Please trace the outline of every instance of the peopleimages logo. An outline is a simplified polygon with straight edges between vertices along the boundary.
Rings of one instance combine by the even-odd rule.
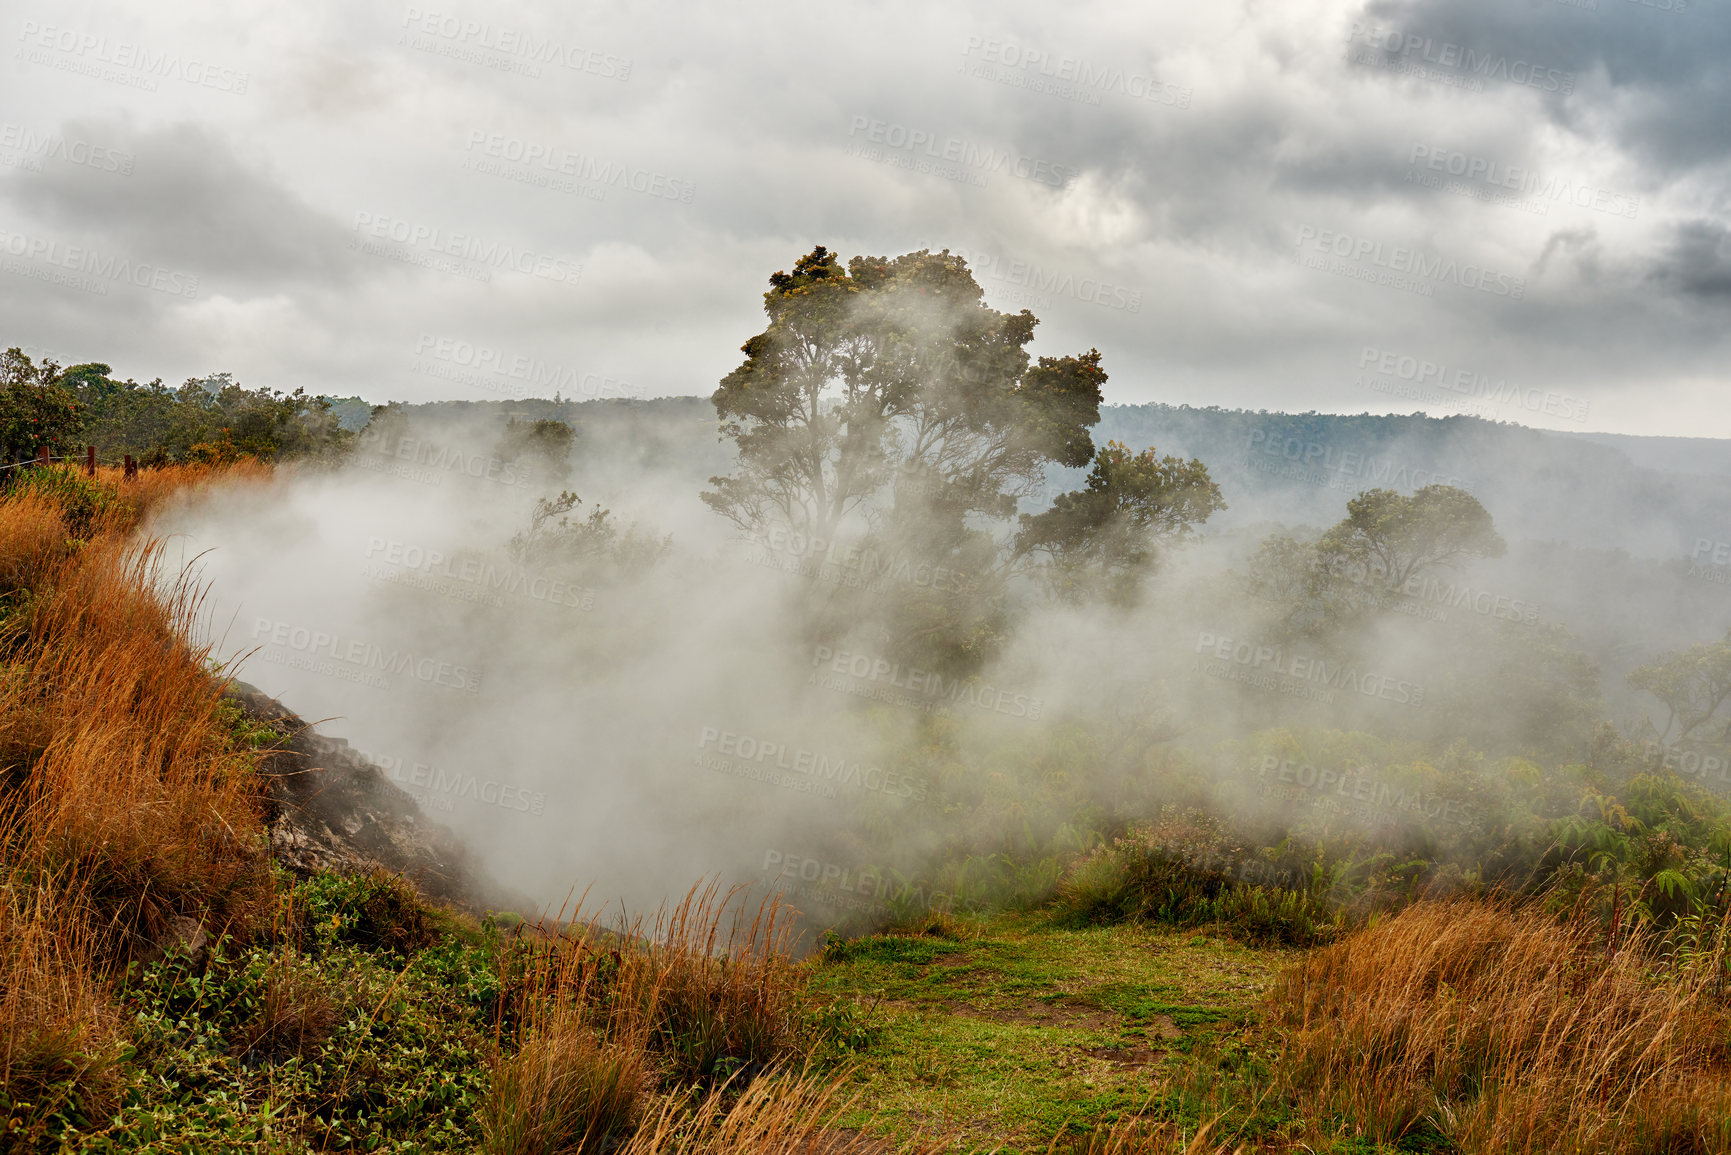
[[[989,280],[1054,296],[1067,296],[1082,303],[1132,313],[1139,312],[1143,297],[1142,289],[1119,285],[1086,276],[1079,278],[1070,273],[1044,268],[1035,263],[1007,258],[1003,255],[952,247],[950,253],[965,260],[979,281]]]
[[[711,751],[764,770],[795,774],[821,783],[853,786],[919,802],[926,800],[928,786],[925,780],[844,757],[832,757],[802,748],[793,749],[784,743],[759,739],[753,736],[706,726],[700,730],[699,751]],[[731,764],[711,765],[700,753],[697,762],[711,769],[731,771]]]
[[[766,874],[775,871],[769,884],[780,890],[783,896],[821,903],[832,908],[879,912],[887,908],[889,901],[950,913],[956,901],[955,895],[935,890],[919,880],[901,883],[885,879],[883,870],[876,866],[846,867],[819,859],[770,848],[766,852],[762,870]]]
[[[937,565],[898,554],[884,555],[874,548],[843,544],[773,525],[758,544],[763,547],[757,564],[814,579],[855,588],[882,590],[892,581],[952,593],[967,593],[978,585],[978,580],[963,570]]]
[[[360,756],[382,768],[390,782],[428,799],[468,799],[483,804],[535,815],[544,813],[545,794],[521,786],[458,771],[450,771],[429,763],[419,762],[408,763],[401,757],[357,751]],[[447,810],[452,809],[448,804],[438,808]]]
[[[1633,219],[1638,212],[1641,199],[1594,186],[1481,157],[1422,144],[1413,144],[1408,166],[1457,177],[1495,189],[1532,196],[1542,202],[1564,202],[1575,206]],[[1412,182],[1415,173],[1409,171],[1408,182]]]
[[[872,654],[841,651],[822,645],[815,647],[812,666],[821,670],[810,677],[807,683],[859,696],[922,709],[962,705],[1010,716],[1038,719],[1044,704],[1040,698],[998,688],[974,680],[944,676],[938,672],[904,665]],[[859,681],[878,683],[884,690],[851,686],[841,679],[850,677]]]
[[[485,241],[471,234],[455,232],[424,224],[358,210],[353,227],[358,239],[370,237],[389,240],[413,250],[420,249],[435,257],[451,257],[493,270],[509,270],[572,286],[579,283],[584,268],[580,262],[536,252],[495,241]]]
[[[1574,73],[1540,65],[1493,50],[1481,50],[1419,34],[1354,23],[1349,34],[1349,43],[1356,41],[1384,55],[1385,61],[1364,59],[1351,62],[1388,65],[1429,66],[1481,82],[1494,80],[1566,95],[1574,91],[1576,79]]]
[[[1575,421],[1587,420],[1589,402],[1554,391],[1547,391],[1532,387],[1511,386],[1505,378],[1494,379],[1488,375],[1464,368],[1451,369],[1446,363],[1365,344],[1358,363],[1361,370],[1374,367],[1375,373],[1419,386],[1426,386],[1451,392],[1467,398],[1484,400],[1500,405],[1517,406],[1529,412]]]
[[[451,556],[441,551],[380,536],[370,536],[365,556],[376,563],[366,568],[369,576],[413,586],[422,584],[404,578],[408,575],[428,579],[425,587],[437,592],[451,592],[451,583],[488,595],[500,595],[588,611],[593,608],[595,591],[587,587],[579,587],[517,567],[499,568],[483,557],[468,555]],[[502,606],[502,598],[491,598],[489,603]]]
[[[1340,797],[1392,812],[1400,812],[1427,819],[1437,819],[1468,827],[1474,825],[1474,819],[1458,800],[1427,794],[1372,777],[1363,771],[1350,768],[1344,771],[1328,767],[1318,768],[1307,763],[1295,766],[1291,760],[1268,754],[1261,761],[1258,772],[1263,781],[1287,783],[1309,790],[1330,791]]]
[[[849,137],[864,135],[865,140],[882,148],[854,152],[871,159],[932,172],[984,188],[985,180],[979,173],[1005,173],[1035,183],[1060,188],[1081,173],[1078,167],[977,144],[958,137],[941,138],[934,131],[857,115],[851,118]]]
[[[479,152],[483,164],[487,161],[495,162],[491,167],[477,167],[476,171],[505,176],[509,173],[496,162],[504,162],[529,170],[538,168],[553,176],[569,177],[580,183],[627,190],[655,199],[673,200],[683,204],[693,203],[695,183],[648,169],[624,165],[568,150],[558,146],[530,141],[476,128],[469,133],[466,148],[471,153]]]
[[[1390,678],[1373,672],[1361,672],[1352,666],[1336,663],[1331,665],[1327,659],[1287,652],[1282,646],[1242,641],[1201,631],[1194,652],[1199,655],[1206,654],[1222,662],[1229,662],[1275,677],[1282,677],[1406,705],[1421,706],[1424,698],[1424,688],[1412,682]]]
[[[437,686],[478,693],[482,674],[479,669],[394,648],[388,650],[369,641],[345,638],[333,633],[258,617],[252,632],[253,639],[277,650],[265,649],[265,660],[379,686],[379,679],[372,672],[402,675]],[[348,670],[330,666],[331,662],[344,663]],[[362,676],[350,677],[351,671]]]
[[[425,467],[415,479],[436,484],[440,475],[431,470],[460,474],[525,489],[533,483],[533,468],[531,464],[465,451],[459,448],[389,431],[378,431],[370,424],[357,436],[356,445],[371,451],[357,456],[357,463],[363,467],[376,469],[388,467],[393,460]]]
[[[1160,81],[1147,75],[1070,56],[1055,56],[1047,51],[1032,49],[1009,42],[969,36],[962,51],[963,58],[977,57],[981,62],[1060,82],[1056,87],[1034,89],[1090,104],[1100,104],[1099,93],[1106,92],[1172,107],[1189,108],[1193,96],[1190,88]],[[976,73],[1005,83],[1005,78],[992,72]]]
[[[32,62],[156,91],[158,79],[175,79],[192,85],[235,94],[246,94],[249,78],[247,73],[207,63],[175,52],[154,51],[146,47],[122,41],[111,42],[106,36],[24,20],[18,39],[25,44]],[[132,77],[111,73],[104,65],[144,75]],[[59,61],[44,53],[61,53]]]
[[[407,6],[402,22],[406,37],[438,38],[432,41],[408,40],[408,46],[421,50],[436,50],[435,46],[441,39],[453,51],[439,53],[486,64],[491,62],[473,50],[495,53],[502,57],[515,59],[530,66],[526,71],[536,77],[540,71],[533,65],[552,64],[574,71],[623,82],[629,80],[632,66],[631,60],[513,27],[463,18],[457,15]]]
[[[1731,784],[1731,767],[1723,755],[1668,744],[1650,739],[1645,745],[1645,752],[1653,767],[1687,777],[1697,777],[1703,780],[1716,779],[1719,784]]]
[[[135,154],[76,138],[68,138],[64,135],[44,134],[10,122],[0,123],[0,149],[11,150],[15,154],[36,161],[55,159],[96,170],[125,176],[133,173]]]
[[[1731,543],[1704,538],[1697,538],[1686,576],[1723,585],[1731,585]]]
[[[129,283],[137,287],[185,298],[197,298],[200,280],[197,276],[101,252],[87,247],[64,245],[57,240],[0,229],[0,254],[26,258],[70,273],[72,281],[93,280],[73,286],[105,296],[106,288],[101,282]],[[7,270],[31,276],[28,265]]]
[[[593,372],[584,372],[527,354],[517,353],[480,343],[422,333],[416,344],[416,357],[443,363],[448,369],[417,363],[411,370],[496,391],[508,386],[509,381],[519,381],[536,390],[547,393],[560,393],[567,400],[577,397],[600,398],[643,398],[645,391],[641,386]]]
[[[1452,282],[1462,287],[1516,300],[1524,298],[1525,279],[1495,272],[1472,263],[1462,264],[1453,258],[1429,253],[1420,248],[1400,246],[1386,247],[1383,242],[1306,225],[1300,227],[1295,244],[1301,252],[1308,244],[1313,252],[1360,264],[1366,263],[1394,274],[1409,275],[1422,284],[1430,282]]]
[[[1289,463],[1297,478],[1338,488],[1356,485],[1416,489],[1429,485],[1445,485],[1471,492],[1471,484],[1459,477],[1385,458],[1379,459],[1354,451],[1340,451],[1336,447],[1291,436],[1282,437],[1259,427],[1249,430],[1247,441],[1251,468],[1264,473],[1274,472],[1279,462],[1263,462],[1256,456],[1259,449],[1262,457],[1279,459]],[[1313,468],[1318,471],[1313,474],[1304,472]]]

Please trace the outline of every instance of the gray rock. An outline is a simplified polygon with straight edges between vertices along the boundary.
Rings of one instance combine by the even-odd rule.
[[[277,700],[247,683],[234,681],[227,693],[253,721],[266,724],[287,738],[260,758],[260,767],[268,780],[268,825],[272,854],[292,871],[304,875],[326,870],[347,874],[381,866],[410,880],[424,896],[477,914],[495,910],[530,910],[528,900],[507,893],[487,876],[473,854],[451,829],[427,819],[410,795],[390,781],[380,767],[360,756],[347,742],[322,735]]]

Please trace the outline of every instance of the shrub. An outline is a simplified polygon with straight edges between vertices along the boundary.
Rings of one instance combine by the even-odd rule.
[[[1056,909],[1069,921],[1085,924],[1108,924],[1129,921],[1163,922],[1179,926],[1218,924],[1251,941],[1308,944],[1330,936],[1335,919],[1326,899],[1302,887],[1271,886],[1248,881],[1262,864],[1226,844],[1219,825],[1195,814],[1182,819],[1169,818],[1150,831],[1138,831],[1095,850],[1075,863],[1057,888]]]
[[[161,573],[157,546],[129,547],[108,532],[123,525],[118,470],[92,481],[71,470],[32,470],[0,496],[0,575],[6,599],[0,696],[0,1093],[6,1104],[8,1147],[57,1149],[66,1134],[101,1122],[117,1102],[119,1029],[105,981],[128,959],[150,954],[185,917],[247,933],[258,925],[269,900],[269,877],[255,784],[218,711],[221,687],[206,668],[207,655],[182,641],[198,610],[199,594],[184,578]],[[91,534],[81,545],[68,539],[69,531]]]
[[[34,876],[19,868],[0,873],[0,1137],[0,1149],[25,1151],[58,1149],[57,1139],[80,1126],[105,1122],[117,1099],[118,1024],[88,960],[104,952],[82,909],[82,889],[73,878]]]
[[[292,907],[300,944],[327,952],[338,943],[411,954],[431,944],[438,936],[434,920],[412,885],[400,876],[379,867],[370,871],[351,875],[319,874],[296,887]]]

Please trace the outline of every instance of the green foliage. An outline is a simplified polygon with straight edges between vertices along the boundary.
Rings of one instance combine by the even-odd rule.
[[[576,432],[565,422],[551,419],[523,420],[512,418],[507,423],[499,445],[499,455],[508,460],[524,459],[530,462],[536,473],[544,472],[562,479],[569,471],[569,459]]]
[[[925,964],[942,955],[954,951],[959,944],[957,940],[944,938],[910,937],[900,934],[879,934],[853,938],[832,937],[826,940],[822,957],[828,962],[845,962],[871,959],[879,962]]]
[[[537,499],[531,511],[529,527],[511,538],[507,547],[512,558],[523,565],[564,572],[579,580],[601,584],[641,577],[666,555],[672,538],[655,539],[632,526],[620,529],[606,509],[591,505],[587,515],[572,516],[584,505],[576,493],[563,490],[557,497]]]
[[[450,937],[403,965],[399,956],[332,937],[313,955],[264,944],[247,947],[223,939],[200,971],[186,956],[172,956],[135,974],[121,992],[132,1025],[131,1078],[113,1123],[103,1135],[83,1137],[81,1151],[159,1151],[324,1148],[402,1151],[469,1151],[480,1139],[478,1111],[488,1083],[484,1059],[488,1029],[486,1006],[464,982],[492,970],[489,949]],[[311,881],[319,910],[353,908],[355,892],[327,875]]]
[[[107,1048],[93,1052],[86,1041],[59,1031],[38,1030],[20,1039],[8,1040],[4,1077],[0,1077],[0,1151],[49,1153],[64,1150],[67,1139],[99,1129],[112,1118],[123,1078],[122,1056]]]
[[[1696,644],[1683,651],[1667,652],[1627,675],[1629,684],[1654,696],[1667,708],[1668,716],[1660,739],[1671,739],[1672,728],[1679,728],[1675,741],[1696,740],[1721,744],[1731,741],[1731,721],[1718,716],[1720,709],[1731,696],[1731,629],[1725,637],[1715,642]],[[1710,725],[1717,717],[1720,724],[1716,727]]]
[[[1104,375],[1097,352],[1031,364],[1025,349],[1036,322],[1031,313],[1001,314],[983,305],[981,290],[961,258],[921,251],[896,258],[855,257],[846,268],[821,246],[797,262],[793,274],[776,273],[764,298],[770,326],[743,346],[747,360],[724,379],[713,397],[723,434],[738,446],[740,469],[733,477],[714,478],[705,502],[754,534],[778,523],[828,540],[886,489],[893,490],[892,522],[939,520],[950,547],[969,513],[1002,519],[1014,511],[1014,498],[1038,480],[1045,462],[1084,465],[1093,453],[1087,428],[1097,422]]]
[[[1080,925],[1143,921],[1182,926],[1220,926],[1248,941],[1308,945],[1327,939],[1335,929],[1335,917],[1326,894],[1246,882],[1248,860],[1237,857],[1242,852],[1224,845],[1224,836],[1218,825],[1194,815],[1185,823],[1164,822],[1152,831],[1118,839],[1077,862],[1058,887],[1055,907],[1062,918]]]
[[[1015,548],[1020,556],[1043,552],[1050,557],[1051,581],[1062,597],[1081,601],[1087,593],[1103,593],[1112,601],[1123,605],[1134,601],[1140,577],[1155,564],[1154,542],[1181,538],[1225,505],[1218,488],[1199,459],[1186,462],[1174,456],[1159,458],[1151,447],[1135,455],[1121,443],[1110,442],[1096,452],[1085,490],[1058,495],[1050,509],[1036,515],[1023,514]]]
[[[1323,535],[1317,551],[1327,572],[1396,589],[1431,567],[1457,567],[1474,558],[1502,557],[1507,545],[1495,531],[1490,515],[1470,493],[1447,485],[1429,485],[1406,497],[1392,490],[1372,489],[1349,499],[1347,518]]]
[[[1038,320],[1030,313],[1006,314],[989,309],[965,259],[924,250],[894,258],[856,257],[846,265],[821,246],[773,277],[764,299],[770,325],[742,346],[747,359],[722,381],[713,398],[722,433],[737,449],[737,470],[713,479],[703,501],[749,534],[770,543],[778,532],[798,535],[801,564],[824,568],[840,550],[848,558],[833,590],[816,590],[803,608],[805,633],[828,642],[851,633],[870,634],[887,657],[957,677],[976,670],[1007,638],[1014,609],[1010,579],[1035,554],[1051,559],[1044,571],[1061,595],[1133,601],[1158,539],[1177,537],[1223,504],[1204,467],[1109,445],[1096,454],[1092,439],[1106,378],[1098,352],[1033,361],[1026,350]],[[1037,492],[1049,464],[1078,468],[1093,462],[1087,491],[1063,496],[1054,510],[1023,521],[1020,535],[1008,532],[1020,499]]]
[[[882,1023],[875,1017],[876,1003],[862,1007],[858,998],[837,998],[808,1010],[802,1016],[801,1033],[808,1042],[814,1062],[825,1065],[843,1064],[869,1051],[878,1044],[882,1036]]]
[[[641,1051],[608,1043],[583,1026],[572,1026],[536,1035],[524,1041],[517,1053],[498,1065],[483,1116],[484,1143],[480,1149],[488,1155],[584,1155],[616,1149],[620,1136],[628,1132],[642,1094]]]
[[[284,742],[287,736],[247,713],[235,699],[226,696],[218,700],[215,710],[217,717],[228,726],[232,740],[237,747],[252,750],[267,750],[278,746]]]
[[[34,368],[19,350],[8,352],[3,375],[8,379],[34,378],[38,389],[58,390],[75,406],[78,420],[59,440],[78,434],[85,443],[95,445],[103,462],[117,463],[128,454],[148,464],[190,461],[225,461],[248,455],[267,460],[296,457],[333,458],[344,451],[354,434],[342,428],[327,398],[308,396],[299,388],[289,395],[267,388],[245,389],[225,373],[189,380],[176,389],[165,386],[159,379],[146,384],[115,380],[109,365],[93,362],[60,369],[50,364]]]
[[[56,456],[73,448],[75,439],[86,427],[86,415],[80,411],[79,400],[65,382],[66,377],[52,361],[37,365],[15,346],[0,356],[0,463],[32,458],[43,447]]]
[[[423,906],[411,883],[382,870],[346,875],[322,873],[293,888],[291,906],[303,948],[327,955],[341,946],[356,946],[410,955],[437,940],[438,931],[432,914]]]
[[[8,495],[38,494],[59,508],[69,536],[76,539],[87,539],[104,518],[121,507],[122,500],[114,486],[84,473],[82,469],[73,465],[61,465],[45,468],[10,470],[4,485]]]

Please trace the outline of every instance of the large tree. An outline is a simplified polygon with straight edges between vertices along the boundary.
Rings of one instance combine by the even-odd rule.
[[[1106,378],[1098,351],[1035,359],[1026,351],[1038,320],[1027,309],[1011,315],[990,309],[965,260],[946,251],[841,260],[820,246],[771,279],[764,300],[769,326],[742,346],[746,357],[713,394],[722,434],[738,446],[738,469],[730,476],[713,478],[703,500],[755,538],[783,526],[824,547],[817,561],[861,551],[875,563],[818,588],[809,625],[815,634],[868,633],[879,648],[897,657],[963,671],[991,651],[1008,628],[1007,590],[1014,575],[1045,560],[1065,592],[1126,593],[1151,557],[1149,541],[1203,519],[1220,503],[1204,467],[1112,446],[1097,456],[1092,439]],[[1081,468],[1094,464],[1087,491],[1062,496],[1055,509],[1015,531],[1018,502],[1041,489],[1047,466]]]
[[[751,533],[779,523],[826,541],[867,527],[889,532],[930,531],[956,538],[970,514],[1000,519],[1014,516],[1016,500],[1037,488],[1048,462],[1077,468],[1090,462],[1104,375],[1098,352],[1032,362],[1026,350],[1037,321],[1031,313],[1006,314],[990,309],[962,257],[924,251],[893,258],[855,257],[845,267],[821,245],[771,280],[763,299],[769,327],[742,345],[746,360],[723,380],[713,397],[723,433],[738,445],[739,468],[732,476],[713,478],[704,501]]]

